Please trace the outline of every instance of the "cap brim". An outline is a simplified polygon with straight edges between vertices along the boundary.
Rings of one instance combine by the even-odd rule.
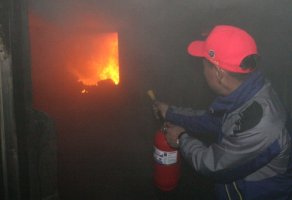
[[[194,41],[190,43],[187,50],[188,50],[188,53],[193,56],[202,57],[204,57],[205,42],[203,41]]]

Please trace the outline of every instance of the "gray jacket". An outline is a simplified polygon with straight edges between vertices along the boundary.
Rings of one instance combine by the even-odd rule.
[[[261,89],[247,101],[231,112],[222,114],[221,123],[217,142],[207,145],[200,140],[192,136],[192,133],[182,135],[180,139],[180,150],[183,156],[194,168],[198,172],[206,176],[213,178],[218,184],[216,190],[219,199],[227,199],[231,197],[246,199],[292,199],[292,180],[291,137],[285,127],[286,119],[285,112],[277,95],[272,88],[267,80]],[[174,123],[184,126],[188,131],[188,124],[182,121],[187,121],[191,118],[201,118],[208,124],[208,117],[206,117],[206,112],[200,112],[187,110],[175,107],[171,107],[167,114],[168,118]]]

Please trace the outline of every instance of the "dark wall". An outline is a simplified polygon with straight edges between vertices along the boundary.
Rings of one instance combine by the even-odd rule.
[[[277,1],[255,1],[228,1],[186,1],[182,2],[172,1],[162,1],[150,3],[146,2],[139,5],[131,12],[134,17],[135,13],[139,17],[135,17],[134,25],[129,29],[122,30],[125,36],[124,43],[128,44],[125,48],[129,47],[129,43],[133,46],[133,50],[126,49],[122,52],[126,53],[135,64],[125,62],[126,74],[137,71],[135,82],[141,82],[144,87],[152,87],[157,88],[164,98],[168,99],[172,96],[181,96],[188,92],[188,97],[193,92],[191,96],[195,101],[201,92],[202,83],[197,83],[201,74],[198,62],[186,54],[186,48],[189,42],[194,39],[202,38],[201,35],[217,24],[231,24],[244,28],[254,36],[258,44],[262,60],[262,65],[263,69],[271,79],[275,82],[287,74],[291,75],[290,67],[291,65],[291,55],[290,51],[292,44],[290,35],[292,30],[290,23],[291,13],[288,11],[291,6],[291,2],[287,1],[275,2]],[[178,101],[173,97],[173,101]]]
[[[219,1],[205,0],[195,1],[191,0],[179,1],[170,0],[150,1],[135,0],[119,1],[58,1],[57,5],[51,1],[30,0],[30,9],[54,25],[68,29],[68,34],[82,30],[86,30],[87,26],[73,26],[77,19],[89,14],[96,19],[96,31],[118,30],[119,36],[121,82],[118,88],[98,89],[84,99],[70,92],[72,78],[57,80],[55,73],[63,66],[55,63],[52,53],[46,63],[41,62],[45,57],[46,49],[50,49],[50,45],[40,47],[39,62],[33,69],[36,77],[34,84],[40,88],[37,93],[43,97],[39,105],[54,118],[57,125],[59,142],[59,186],[61,199],[156,199],[157,197],[152,187],[152,139],[155,131],[160,125],[153,117],[151,110],[151,103],[146,95],[148,89],[154,89],[161,100],[176,104],[198,108],[206,107],[211,101],[213,96],[203,78],[200,60],[189,56],[186,51],[187,44],[194,39],[199,39],[216,24],[230,24],[244,28],[253,35],[257,42],[262,59],[261,65],[263,70],[272,81],[283,98],[288,111],[291,111],[291,94],[289,93],[292,82],[290,78],[292,62],[292,41],[291,12],[292,2],[288,0],[277,1],[273,0],[223,0]],[[190,199],[212,190],[208,187],[199,187],[190,182],[186,188],[199,188],[194,195],[189,189],[185,194],[185,199]],[[62,83],[57,85],[57,92],[48,86],[49,81],[53,84]],[[210,195],[201,199],[213,199]],[[190,179],[184,179],[187,183]],[[192,174],[191,170],[186,172]]]
[[[1,63],[1,123],[1,163],[1,180],[1,197],[7,199],[29,198],[29,177],[30,175],[28,157],[28,147],[26,139],[30,132],[30,125],[32,100],[31,89],[31,77],[28,46],[29,46],[28,37],[26,5],[24,1],[6,1],[4,0],[0,2],[1,17],[0,24],[1,46]],[[2,182],[4,189],[2,191]]]

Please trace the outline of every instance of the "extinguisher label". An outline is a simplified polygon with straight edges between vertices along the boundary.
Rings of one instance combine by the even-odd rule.
[[[163,151],[155,147],[154,146],[154,151],[155,149],[153,156],[154,154],[154,157],[155,161],[161,164],[168,165],[175,164],[177,161],[177,157],[178,151],[170,151],[172,152],[167,151]]]

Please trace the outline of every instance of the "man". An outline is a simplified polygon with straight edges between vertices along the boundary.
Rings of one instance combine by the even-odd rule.
[[[190,55],[203,58],[204,74],[209,86],[218,96],[210,106],[208,111],[191,111],[159,102],[154,105],[169,124],[166,135],[168,143],[172,146],[178,148],[183,156],[194,168],[198,172],[215,180],[215,191],[218,199],[246,199],[267,200],[292,199],[292,158],[291,137],[285,127],[286,117],[285,113],[277,95],[272,88],[270,82],[264,78],[257,66],[258,53],[255,41],[246,31],[233,26],[219,25],[212,30],[205,41],[193,41],[188,48]],[[217,139],[215,143],[207,145],[196,137],[196,133],[213,133]]]

